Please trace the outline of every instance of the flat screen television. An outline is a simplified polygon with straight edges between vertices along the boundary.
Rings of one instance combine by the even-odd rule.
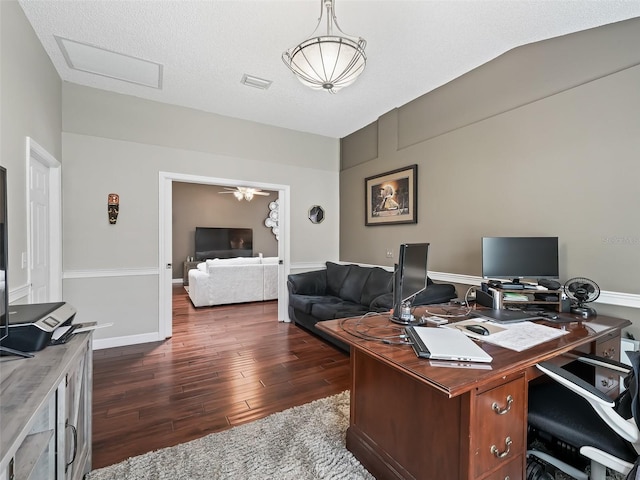
[[[249,257],[253,256],[252,239],[252,228],[200,227],[196,227],[195,232],[195,259],[198,261],[203,261],[207,259],[220,258]]]
[[[32,357],[33,355],[29,353],[22,352],[2,344],[8,342],[9,332],[9,301],[8,278],[8,241],[7,218],[7,172],[4,167],[0,167],[0,297],[0,355],[14,355],[24,357]]]
[[[8,335],[9,328],[8,321],[8,284],[7,280],[8,276],[7,271],[8,243],[6,222],[7,218],[7,194],[6,190],[7,184],[7,176],[5,167],[0,167],[0,293],[1,297],[0,304],[0,344]]]
[[[391,318],[393,322],[409,325],[417,323],[411,315],[411,305],[415,296],[427,288],[427,264],[429,243],[419,243],[411,244],[407,243],[400,245],[399,256],[394,275],[393,302],[393,312]]]
[[[558,237],[482,237],[482,276],[487,279],[498,279],[503,280],[507,279],[517,284],[520,279],[537,279],[542,278],[559,279]]]

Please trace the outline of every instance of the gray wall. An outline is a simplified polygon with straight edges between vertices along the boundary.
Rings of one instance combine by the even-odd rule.
[[[64,297],[83,313],[83,318],[105,323],[113,322],[115,326],[95,332],[99,347],[155,340],[159,331],[159,267],[170,259],[159,259],[159,174],[164,172],[201,177],[290,186],[290,261],[293,267],[338,258],[338,228],[339,140],[266,126],[71,84],[63,83],[63,221]],[[106,199],[109,192],[120,194],[120,212],[117,225],[109,225],[106,219]],[[312,225],[307,218],[307,209],[314,204],[325,205],[329,214],[321,225]]]
[[[30,137],[61,162],[61,82],[52,64],[37,38],[18,3],[14,1],[0,1],[0,164],[6,168],[8,174],[9,286],[10,300],[14,301],[28,292],[28,270],[21,267],[21,255],[27,251],[26,154],[26,136]]]
[[[385,258],[386,249],[393,249],[395,256],[400,242],[427,241],[431,243],[429,266],[438,278],[476,281],[481,274],[480,241],[481,236],[551,235],[560,237],[561,280],[580,275],[595,279],[613,303],[639,306],[640,224],[635,220],[640,204],[638,190],[640,139],[640,52],[640,19],[636,19],[518,48],[428,94],[380,117],[378,121],[342,140],[340,259],[346,261],[391,265],[395,259]],[[364,178],[411,164],[418,164],[418,224],[410,225],[364,227]],[[640,321],[638,309],[616,309],[616,313]],[[614,306],[599,305],[599,312],[613,312]]]
[[[178,182],[173,182],[173,240],[172,244],[173,262],[173,279],[183,279],[183,270],[182,266],[187,256],[195,256],[195,227],[222,227],[251,228],[253,232],[253,251],[255,256],[261,253],[265,256],[278,256],[278,244],[272,230],[263,224],[269,213],[269,203],[278,199],[278,192],[265,191],[269,196],[255,195],[250,202],[244,200],[239,201],[231,194],[220,194],[224,189],[218,186]]]

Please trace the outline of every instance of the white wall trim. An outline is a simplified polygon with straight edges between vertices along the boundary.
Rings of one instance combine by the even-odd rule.
[[[159,275],[159,268],[142,268],[140,269],[107,269],[85,270],[71,270],[63,272],[63,279],[95,278],[117,277],[134,276],[142,276]]]
[[[140,334],[125,336],[102,339],[93,339],[92,346],[93,350],[97,350],[109,348],[133,345],[156,342],[166,340],[157,332],[151,332],[153,333]]]
[[[30,284],[25,284],[10,291],[9,294],[9,302],[10,304],[15,301],[29,296],[31,290],[30,288]]]
[[[325,262],[299,262],[297,263],[292,263],[290,267],[291,272],[302,271],[319,270],[327,268]]]
[[[621,292],[601,291],[599,298],[593,303],[605,304],[623,307],[640,308],[640,294],[634,294]],[[435,281],[451,283],[474,286],[480,286],[484,280],[482,277],[444,272],[429,271],[428,274],[431,279]],[[378,265],[360,264],[358,265],[373,267],[378,266],[388,271],[392,271],[393,267]],[[348,262],[337,262],[340,263],[350,263]],[[323,264],[320,268],[324,268]]]
[[[160,341],[164,341],[165,337],[158,332],[93,340],[93,349],[97,350],[122,346],[135,345]],[[98,270],[66,271],[63,278],[98,278],[105,277],[159,275],[158,269],[114,269],[112,270]],[[600,296],[596,303],[635,308],[640,308],[640,295],[618,292],[602,291]],[[482,277],[444,272],[429,271],[429,277],[435,281],[478,286],[483,282]],[[307,271],[324,269],[326,266],[324,262],[301,262],[290,265],[291,271],[303,270]],[[10,292],[10,301],[20,298],[28,293],[28,285]],[[380,265],[358,264],[363,266],[383,268],[388,271],[392,271],[393,267]],[[356,263],[338,261],[335,263]],[[181,283],[182,279],[175,279]]]
[[[428,274],[431,279],[443,282],[456,283],[467,285],[481,286],[479,285],[484,281],[482,277],[473,276],[469,275],[457,274],[442,272],[429,271]]]
[[[640,308],[640,295],[636,294],[623,293],[619,292],[601,291],[599,298],[593,303],[599,303],[612,305],[626,307],[636,308]]]
[[[623,307],[640,308],[640,295],[620,292],[605,291],[601,291],[599,298],[594,303],[606,304]],[[445,282],[479,286],[483,281],[482,277],[473,276],[441,272],[431,272],[430,270],[429,275],[432,280]]]

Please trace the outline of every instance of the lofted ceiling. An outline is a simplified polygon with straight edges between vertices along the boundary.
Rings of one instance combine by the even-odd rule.
[[[337,138],[343,137],[376,120],[379,116],[440,86],[517,46],[598,26],[640,16],[640,0],[335,0],[335,11],[341,28],[348,34],[366,38],[367,67],[360,78],[352,85],[334,94],[311,90],[300,83],[281,61],[281,53],[311,35],[320,12],[320,0],[207,0],[203,1],[135,0],[18,0],[63,81],[251,121]],[[147,61],[141,63],[162,72],[161,86],[146,86],[70,68],[61,51],[60,44],[90,46]],[[240,82],[245,74],[273,82],[267,90],[244,85]]]

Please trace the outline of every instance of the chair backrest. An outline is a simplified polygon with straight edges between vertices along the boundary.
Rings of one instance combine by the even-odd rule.
[[[630,373],[624,378],[624,382],[625,390],[620,394],[616,400],[615,411],[621,416],[626,419],[633,417],[636,424],[640,430],[640,403],[639,396],[640,392],[638,382],[640,375],[640,352],[636,351],[626,352],[631,363],[632,369]]]

